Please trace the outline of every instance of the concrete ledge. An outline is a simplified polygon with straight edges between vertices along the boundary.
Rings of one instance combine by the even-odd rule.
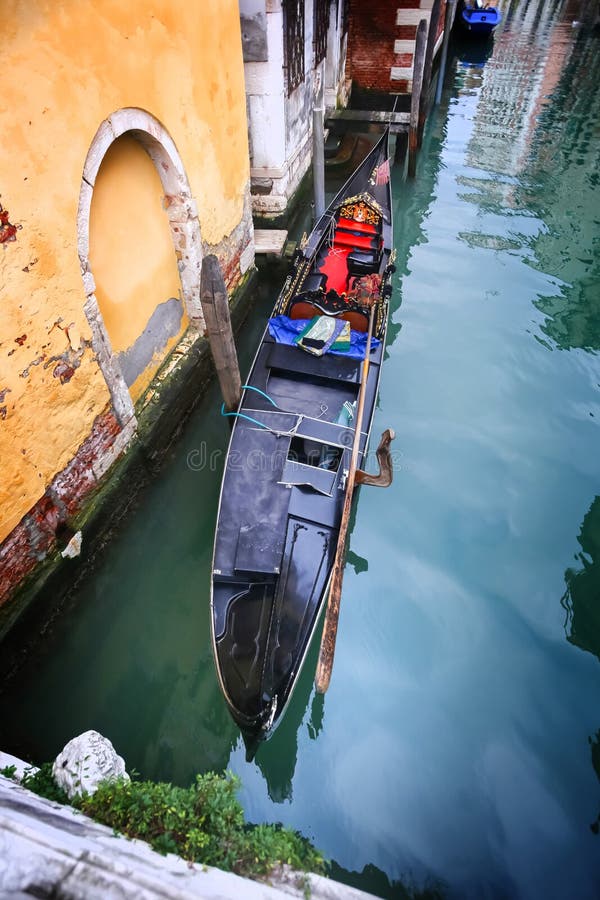
[[[142,841],[123,838],[72,809],[39,797],[12,781],[0,775],[0,898],[67,897],[71,900],[120,900],[131,897],[148,899],[187,900],[198,898],[205,900],[283,900],[290,896],[302,898],[308,895],[315,900],[366,900],[373,896],[321,877],[284,873],[281,882],[271,886],[216,869],[188,863],[172,854],[161,856]]]

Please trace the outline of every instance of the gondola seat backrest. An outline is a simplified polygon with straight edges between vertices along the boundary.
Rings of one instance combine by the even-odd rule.
[[[349,322],[351,329],[360,332],[368,332],[369,317],[368,313],[360,309],[344,308],[337,310],[330,310],[325,308],[319,304],[310,300],[299,297],[292,301],[288,313],[289,318],[293,320],[298,319],[308,320],[321,315],[328,315],[341,318]]]
[[[360,249],[376,251],[380,250],[381,238],[374,236],[360,234],[356,234],[343,230],[338,229],[335,233],[333,246],[337,248],[344,247],[348,247],[352,249]]]
[[[338,229],[343,229],[367,235],[377,235],[378,231],[377,226],[368,222],[359,221],[342,216],[339,217],[337,224]]]

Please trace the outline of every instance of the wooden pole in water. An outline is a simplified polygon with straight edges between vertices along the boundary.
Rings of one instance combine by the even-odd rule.
[[[371,343],[376,306],[374,302],[371,307],[367,342],[360,386],[355,424],[355,431],[339,533],[337,549],[332,571],[331,582],[315,679],[315,688],[318,693],[325,693],[329,685],[333,663],[339,617],[342,585],[346,556],[346,540],[355,485],[367,380],[369,368]]]
[[[409,150],[408,175],[413,178],[416,173],[416,158],[418,147],[418,134],[419,112],[427,36],[427,23],[426,19],[421,19],[418,26],[415,44],[410,115],[409,132]]]
[[[317,69],[317,82],[315,92],[315,101],[313,109],[313,177],[315,222],[321,217],[325,210],[324,145],[324,96],[320,73]]]
[[[436,42],[441,9],[441,4],[442,0],[434,0],[430,16],[423,72],[423,77],[419,110],[418,142],[418,146],[421,146],[423,133],[426,119],[429,107],[430,86],[433,62],[433,53]]]
[[[315,222],[323,215],[325,208],[324,173],[324,117],[323,106],[313,108],[313,174],[314,196]]]
[[[440,103],[444,82],[448,48],[450,34],[454,20],[457,0],[447,0],[445,13],[444,32],[437,86],[436,85],[435,106]]]
[[[207,328],[207,334],[225,406],[228,411],[237,409],[241,395],[241,381],[237,356],[232,329],[227,291],[217,257],[212,254],[203,258],[201,276],[201,304]]]

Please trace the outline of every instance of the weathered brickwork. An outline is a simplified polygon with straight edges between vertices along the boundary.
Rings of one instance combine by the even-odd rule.
[[[401,25],[397,27],[397,39],[404,40],[410,40],[414,41],[416,38],[417,29],[418,25]]]
[[[111,450],[121,430],[111,410],[96,417],[91,434],[80,447],[72,461],[57,475],[44,494],[0,546],[0,605],[4,603],[20,584],[49,553],[53,552],[57,545],[57,534],[81,508],[85,500],[99,483],[93,469]]]
[[[412,88],[412,69],[414,58],[414,46],[419,18],[429,19],[431,4],[428,0],[372,0],[367,4],[352,4],[350,16],[347,74],[360,89],[389,93],[408,93]],[[437,38],[443,29],[444,11],[442,7]],[[395,42],[402,42],[402,46],[398,49]],[[411,42],[412,46],[406,46],[406,42]]]
[[[349,42],[347,72],[355,84],[364,89],[385,92],[397,89],[390,79],[391,68],[398,65],[398,55],[394,53],[394,41],[400,37],[399,29],[396,23],[397,10],[400,5],[397,0],[373,0],[368,4],[352,4],[349,25]],[[412,6],[419,5],[413,1]]]

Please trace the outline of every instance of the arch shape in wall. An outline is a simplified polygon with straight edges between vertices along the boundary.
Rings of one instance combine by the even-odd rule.
[[[162,124],[151,114],[139,108],[123,108],[114,113],[102,122],[91,144],[84,164],[77,216],[78,252],[86,297],[84,311],[91,328],[93,348],[106,381],[117,420],[122,427],[135,419],[133,402],[119,365],[113,353],[95,294],[96,287],[89,257],[89,227],[92,196],[97,175],[106,152],[116,139],[126,134],[137,140],[153,161],[161,181],[164,192],[164,200],[179,271],[183,300],[190,324],[202,334],[206,329],[200,302],[200,282],[202,262],[202,244],[197,209],[182,162],[174,142]]]

